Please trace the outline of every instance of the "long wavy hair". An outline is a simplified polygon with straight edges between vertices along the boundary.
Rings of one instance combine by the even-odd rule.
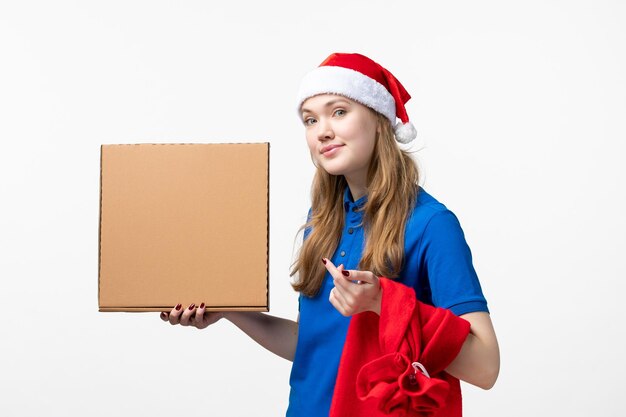
[[[367,175],[368,200],[362,209],[365,246],[358,266],[358,270],[369,270],[380,276],[396,278],[402,268],[404,259],[404,234],[407,219],[414,206],[419,188],[419,169],[409,153],[399,148],[390,122],[385,116],[367,107],[377,118],[377,134],[374,148]],[[311,214],[308,221],[300,227],[298,234],[303,230],[310,230],[291,268],[290,276],[297,275],[297,280],[291,284],[295,290],[310,297],[316,295],[321,288],[326,270],[321,261],[322,257],[330,257],[336,250],[344,225],[343,197],[347,182],[343,175],[331,175],[318,165],[311,187]]]

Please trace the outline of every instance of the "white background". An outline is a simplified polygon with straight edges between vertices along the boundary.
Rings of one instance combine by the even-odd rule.
[[[496,385],[490,392],[463,384],[465,416],[625,416],[623,397],[626,343],[621,303],[626,277],[625,119],[626,113],[626,5],[618,1],[404,1],[226,2],[197,1],[1,1],[0,12],[0,404],[1,416],[129,416],[134,415],[281,416],[288,406],[290,363],[262,348],[225,320],[203,331],[164,324],[155,313],[98,313],[97,302],[100,144],[145,143],[271,142],[270,314],[295,320],[298,297],[289,284],[289,268],[298,239],[295,232],[305,219],[313,170],[293,103],[300,78],[332,52],[361,52],[388,67],[414,97],[406,107],[420,137],[412,148],[423,172],[422,186],[460,217],[500,342],[503,365]]]

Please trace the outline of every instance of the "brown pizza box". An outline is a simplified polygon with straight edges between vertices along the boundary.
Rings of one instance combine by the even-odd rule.
[[[269,311],[269,143],[222,143],[218,144],[121,144],[101,145],[98,302],[100,311],[168,311],[179,302],[183,305],[206,303],[207,311]]]

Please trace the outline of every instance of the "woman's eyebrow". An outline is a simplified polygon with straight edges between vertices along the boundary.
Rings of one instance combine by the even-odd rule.
[[[335,104],[338,102],[343,102],[349,105],[350,104],[347,100],[343,99],[334,99],[336,100],[332,100],[326,103],[324,106],[326,108]],[[302,109],[302,113],[311,112],[312,112],[311,110],[304,108]]]

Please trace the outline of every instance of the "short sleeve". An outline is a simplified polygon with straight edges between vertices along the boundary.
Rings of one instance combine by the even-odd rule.
[[[489,312],[477,275],[472,262],[472,255],[457,217],[449,210],[444,210],[434,215],[430,220],[425,229],[422,245],[424,253],[424,260],[432,295],[432,301],[435,306],[449,309],[458,316],[471,312],[480,311]]]

